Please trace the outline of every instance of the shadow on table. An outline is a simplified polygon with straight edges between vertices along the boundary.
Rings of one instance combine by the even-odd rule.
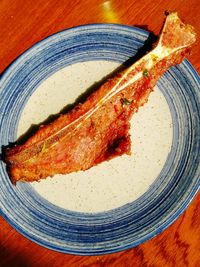
[[[12,248],[10,248],[4,247],[0,245],[0,267],[29,267],[30,265],[30,263],[28,257],[24,255],[23,251],[16,250]]]

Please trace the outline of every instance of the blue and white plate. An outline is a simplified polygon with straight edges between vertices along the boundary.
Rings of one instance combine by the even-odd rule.
[[[171,224],[186,208],[199,189],[200,181],[199,159],[200,113],[199,107],[200,97],[200,78],[189,62],[185,60],[182,64],[171,68],[159,81],[147,104],[136,114],[131,122],[132,156],[123,156],[101,164],[87,171],[66,175],[59,175],[37,183],[18,183],[17,186],[12,185],[6,171],[6,165],[0,161],[0,211],[2,216],[18,231],[31,240],[43,246],[60,252],[84,255],[90,255],[112,253],[136,246],[158,234]],[[58,113],[66,105],[74,102],[83,92],[137,53],[148,37],[148,32],[132,27],[108,24],[82,26],[63,31],[49,37],[32,47],[21,56],[5,71],[0,80],[0,143],[1,147],[15,141],[20,136],[33,124],[41,123],[51,114]]]

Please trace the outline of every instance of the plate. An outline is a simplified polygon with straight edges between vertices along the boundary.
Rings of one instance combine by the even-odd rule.
[[[0,199],[1,215],[18,231],[29,239],[45,247],[61,252],[82,255],[92,255],[112,253],[136,246],[151,238],[165,229],[183,212],[199,189],[200,182],[199,175],[199,134],[200,130],[199,115],[199,94],[200,80],[198,75],[189,62],[185,60],[182,64],[171,68],[161,77],[149,102],[136,116],[133,120],[133,148],[143,146],[144,151],[137,155],[137,149],[129,159],[122,157],[91,169],[78,177],[71,176],[57,177],[36,184],[18,183],[16,187],[11,184],[4,163],[0,162]],[[148,32],[133,27],[110,24],[98,24],[81,26],[63,31],[49,37],[32,47],[16,60],[3,74],[0,81],[0,141],[2,146],[14,141],[29,126],[32,117],[34,123],[44,119],[43,115],[48,106],[50,114],[58,112],[62,105],[63,98],[67,97],[66,105],[75,99],[81,92],[89,87],[88,81],[90,77],[94,76],[92,82],[96,82],[111,71],[137,53],[148,37]],[[134,164],[138,164],[133,161],[135,157],[143,168],[142,179],[135,178]],[[85,191],[85,180],[87,185],[92,182],[96,191],[99,187],[99,195],[91,192],[91,186]],[[151,137],[145,137],[144,132],[148,133],[154,122],[156,126]],[[74,93],[73,86],[81,76],[79,84],[83,85]],[[155,154],[150,158],[151,146],[155,143]],[[134,185],[138,185],[137,190],[125,192]],[[140,159],[149,164],[149,169],[145,169]],[[134,133],[134,127],[140,129],[138,135]],[[144,135],[144,141],[140,142],[140,133]],[[94,199],[94,206],[90,205],[92,195]],[[83,202],[85,193],[88,201]],[[77,200],[79,196],[81,201],[76,206]],[[155,162],[161,161],[155,169]],[[65,79],[67,91],[65,93]],[[157,123],[152,115],[157,118]],[[75,194],[76,198],[72,199]]]

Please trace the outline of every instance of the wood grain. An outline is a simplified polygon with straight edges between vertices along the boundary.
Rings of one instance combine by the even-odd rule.
[[[160,0],[155,1],[149,0],[115,0],[111,1],[89,0],[62,0],[58,1],[52,0],[39,0],[35,1],[13,0],[0,0],[0,24],[1,28],[0,39],[0,74],[9,66],[9,64],[27,49],[37,42],[50,35],[58,31],[78,25],[92,23],[121,23],[146,28],[155,34],[159,33],[164,17],[163,15],[165,10],[177,10],[181,17],[186,21],[194,26],[200,37],[200,15],[198,10],[199,0],[176,0],[172,1]],[[156,237],[149,241],[135,248],[121,252],[113,254],[101,256],[79,256],[67,255],[48,250],[28,240],[14,230],[4,219],[0,217],[0,267],[23,267],[42,266],[61,267],[117,266],[168,267],[182,267],[186,266],[193,267],[200,267],[200,193],[199,193],[181,217],[167,229]],[[188,58],[197,70],[200,73],[200,43],[199,36],[191,54]]]

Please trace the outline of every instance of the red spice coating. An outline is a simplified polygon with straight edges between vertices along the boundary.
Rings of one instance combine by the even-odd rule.
[[[154,66],[150,68],[146,74],[142,76],[134,82],[128,85],[105,101],[103,101],[104,97],[109,94],[114,87],[119,88],[131,80],[134,76],[143,71],[146,65],[145,57],[130,71],[126,77],[120,80],[123,74],[118,75],[105,83],[87,99],[84,103],[77,106],[70,112],[61,116],[49,125],[41,126],[37,133],[30,138],[23,144],[6,150],[5,159],[12,182],[23,181],[32,181],[39,180],[48,176],[52,176],[59,173],[64,174],[69,173],[74,171],[85,170],[101,162],[125,153],[130,154],[130,139],[129,132],[130,124],[129,122],[134,112],[147,101],[149,95],[161,75],[171,66],[181,62],[188,51],[187,47],[174,52],[157,62]],[[188,43],[187,34],[191,34],[191,28],[187,26],[185,32],[181,20],[174,19],[165,24],[164,33],[161,37],[162,44],[174,47],[185,44],[184,37]],[[173,31],[181,29],[182,37],[173,39]],[[191,45],[192,41],[187,45]]]

